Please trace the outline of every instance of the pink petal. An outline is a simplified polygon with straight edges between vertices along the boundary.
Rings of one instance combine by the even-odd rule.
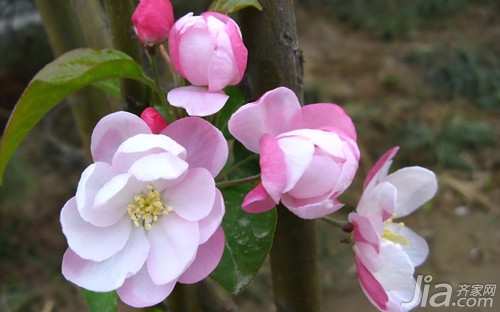
[[[332,193],[336,185],[341,172],[341,168],[339,168],[339,164],[335,163],[330,157],[324,156],[315,156],[309,161],[309,165],[300,177],[300,178],[290,191],[287,191],[289,195],[296,198],[311,198],[325,196],[323,200]],[[286,169],[293,170],[291,165]]]
[[[189,169],[183,180],[165,190],[164,203],[167,207],[172,207],[177,215],[189,221],[198,221],[208,216],[212,209],[215,199],[215,183],[210,173],[206,170],[202,168]]]
[[[382,311],[386,311],[387,303],[389,298],[387,294],[382,286],[375,278],[371,272],[356,258],[356,266],[360,283],[365,294],[372,304],[374,305]]]
[[[137,273],[144,264],[148,254],[150,246],[142,228],[132,229],[130,237],[125,247],[109,259],[98,262],[82,259],[72,250],[68,248],[63,257],[62,268],[62,273],[66,279],[81,287],[97,292],[107,292],[119,288],[127,277]]]
[[[201,167],[207,169],[214,177],[223,169],[228,157],[228,145],[222,133],[216,128],[208,122],[200,118],[194,117],[185,117],[174,122],[161,132],[171,138],[184,147],[186,150],[187,155],[185,159],[191,168]]]
[[[174,282],[158,285],[152,281],[145,264],[138,273],[126,279],[122,286],[117,289],[117,293],[122,301],[130,306],[138,308],[152,306],[161,302],[172,292],[176,283],[174,280]]]
[[[188,284],[199,282],[208,276],[218,265],[224,252],[225,242],[225,236],[222,227],[219,226],[216,232],[212,235],[208,241],[198,247],[198,250],[195,259],[188,269],[180,276],[178,282]]]
[[[199,230],[197,222],[190,222],[178,216],[174,212],[159,218],[147,235],[151,245],[151,249],[147,261],[148,271],[154,283],[160,285],[176,281],[185,271],[191,264],[194,260],[199,243]]]
[[[300,136],[288,136],[287,133],[285,135],[279,136],[277,142],[281,151],[276,151],[284,154],[286,169],[283,170],[281,167],[277,167],[276,170],[282,171],[286,176],[286,185],[281,192],[287,192],[296,186],[296,184],[310,165],[314,155],[315,147],[312,141],[307,138]],[[261,148],[261,163],[264,156],[265,151]],[[274,157],[271,153],[268,157]],[[278,157],[275,161],[281,161]],[[277,164],[281,166],[281,162]]]
[[[99,209],[99,202],[96,202],[103,188],[106,188],[110,181],[119,180],[124,176],[113,176],[111,167],[105,163],[94,163],[85,169],[80,179],[76,193],[76,204],[81,217],[86,221],[98,226],[109,226],[114,224],[119,221],[126,212],[126,207],[115,206],[109,207],[109,206],[104,209]],[[117,187],[121,187],[127,183],[117,183],[120,185],[114,185]],[[129,176],[125,175],[125,180],[128,180]]]
[[[392,160],[400,148],[397,146],[389,150],[380,158],[369,172],[365,180],[364,185],[365,190],[374,177],[378,177],[372,182],[376,184],[383,178],[387,175],[389,169],[391,164],[392,164]]]
[[[294,202],[293,206],[289,201],[282,198],[283,204],[293,213],[299,217],[305,219],[314,219],[321,218],[336,211],[344,206],[344,205],[336,200],[332,199],[327,199],[316,203],[297,206]]]
[[[135,115],[127,112],[120,111],[108,115],[104,117],[98,122],[93,131],[91,138],[91,145],[90,147],[94,162],[102,161],[111,164],[113,156],[120,145],[123,142],[132,136],[143,133],[150,135],[151,131],[145,122]]]
[[[167,136],[163,135],[139,134],[128,139],[119,146],[114,156],[112,161],[115,172],[127,172],[134,162],[146,156],[153,154],[168,152],[185,160],[186,153],[185,148]]]
[[[213,234],[221,224],[223,217],[225,213],[225,209],[224,200],[220,191],[216,188],[216,195],[213,207],[209,215],[201,220],[199,221],[200,237],[200,244],[204,244]]]
[[[219,31],[214,39],[215,39],[216,45],[214,48],[214,54],[208,70],[208,87],[210,92],[215,92],[221,90],[231,83],[235,76],[238,76],[237,66],[232,49],[231,43],[228,35],[223,31]]]
[[[356,209],[356,212],[377,222],[385,221],[387,216],[391,217],[396,210],[397,190],[390,182],[382,182],[374,187],[366,189],[364,191]]]
[[[64,206],[61,211],[60,219],[63,232],[67,239],[69,247],[81,258],[94,261],[101,261],[109,258],[121,250],[125,245],[129,238],[131,230],[131,220],[127,217],[122,218],[119,222],[111,226],[104,227],[96,226],[83,220],[77,210],[75,197],[72,197]]]
[[[287,184],[287,165],[285,162],[285,156],[279,145],[278,141],[272,136],[266,134],[262,136],[260,143],[260,150],[261,152],[260,161],[262,184],[271,198],[272,198],[275,203],[279,202],[280,197]]]
[[[396,214],[395,218],[399,218],[408,215],[428,201],[436,194],[438,186],[435,174],[430,170],[420,167],[407,167],[398,170],[385,178],[384,180],[394,185],[397,189],[397,199]]]
[[[168,92],[167,97],[168,100],[172,106],[184,108],[190,116],[202,116],[200,117],[211,115],[217,113],[222,108],[229,98],[223,91],[215,92],[209,92],[206,87],[187,86],[173,89]]]
[[[197,86],[207,86],[209,77],[208,75],[208,71],[214,52],[214,45],[212,36],[204,20],[199,17],[192,17],[196,22],[191,25],[185,25],[179,38],[178,46],[179,54],[179,64],[182,69],[182,74],[188,81]]]
[[[369,244],[378,254],[381,238],[381,234],[378,226],[368,218],[360,215],[356,213],[350,213],[348,217],[350,222],[354,224],[353,238],[356,244],[360,243],[364,243]]]
[[[235,76],[233,81],[231,81],[230,85],[235,85],[241,82],[243,76],[247,65],[248,51],[243,42],[240,30],[236,22],[228,18],[228,21],[226,23],[226,33],[229,35],[231,42],[233,53],[236,59],[236,64],[238,71],[238,75]]]
[[[383,264],[382,259],[379,254],[380,249],[378,245],[376,249],[370,244],[357,241],[353,247],[353,250],[357,260],[359,260],[365,267],[365,268],[371,272],[375,272],[379,271],[383,267],[384,263]]]
[[[300,118],[300,104],[295,94],[291,90],[284,87],[280,87],[267,92],[259,99],[255,102],[244,105],[233,114],[228,123],[229,132],[248,149],[253,152],[259,153],[259,140],[265,133],[275,137],[282,133],[297,129]]]
[[[269,195],[261,183],[246,195],[243,201],[242,206],[243,210],[250,213],[261,213],[273,209],[278,203],[273,200]]]
[[[341,107],[335,104],[327,103],[320,103],[316,104],[310,104],[302,107],[302,121],[301,128],[318,129],[327,129],[341,134],[346,137],[356,141],[357,137],[355,126],[351,119]]]

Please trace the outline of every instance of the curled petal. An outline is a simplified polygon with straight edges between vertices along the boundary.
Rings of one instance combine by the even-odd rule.
[[[80,257],[72,250],[68,248],[63,257],[62,272],[65,278],[79,286],[91,291],[100,292],[105,292],[115,290],[121,286],[126,278],[137,273],[144,264],[148,255],[150,246],[142,228],[132,230],[130,237],[125,246],[120,251],[110,258],[99,262],[84,259]]]
[[[204,244],[213,234],[221,224],[225,211],[224,200],[220,191],[216,188],[216,195],[213,207],[209,215],[203,219],[199,221],[200,235],[200,244]]]
[[[243,201],[242,206],[243,210],[250,213],[259,213],[264,212],[270,210],[275,207],[278,203],[273,200],[269,195],[261,183],[246,195]]]
[[[231,117],[228,123],[229,132],[248,149],[253,152],[259,153],[259,140],[265,133],[275,137],[282,133],[299,128],[300,114],[300,104],[295,94],[289,89],[284,87],[280,87],[267,92],[255,102],[244,105],[237,110]]]
[[[373,179],[373,183],[370,184],[378,184],[380,180],[387,176],[390,167],[392,163],[392,160],[395,156],[399,149],[399,147],[397,146],[391,149],[384,154],[376,163],[373,167],[368,173],[364,183],[364,189],[367,189],[368,186]]]
[[[132,164],[143,157],[148,155],[168,152],[183,159],[186,157],[186,151],[184,147],[180,145],[171,138],[164,135],[152,135],[140,134],[131,137],[121,144],[113,157],[112,163],[115,170],[115,172],[127,172]]]
[[[102,161],[111,164],[114,154],[122,142],[137,134],[150,134],[151,131],[145,122],[135,115],[127,112],[115,112],[104,117],[98,122],[91,136],[91,145],[90,147],[94,162]]]
[[[172,89],[167,93],[167,98],[171,105],[184,108],[190,116],[202,116],[200,117],[211,115],[217,113],[224,105],[230,97],[222,91],[211,92],[205,87],[189,86]]]
[[[185,173],[189,166],[184,160],[170,153],[161,153],[159,154],[154,154],[148,155],[138,160],[130,167],[129,172],[131,174],[140,181],[146,182],[158,180],[156,179],[171,180],[176,179]]]
[[[335,104],[327,103],[319,103],[317,104],[310,104],[302,107],[302,128],[317,129],[325,129],[337,133],[342,134],[342,136],[350,139],[356,141],[357,137],[355,126],[351,119],[341,107]]]
[[[63,232],[67,239],[69,247],[81,258],[94,261],[101,261],[109,258],[121,250],[125,245],[129,238],[131,230],[131,222],[129,218],[122,218],[120,221],[113,225],[105,227],[96,226],[82,219],[77,209],[74,196],[66,203],[61,211],[60,219]]]
[[[403,217],[411,213],[428,201],[436,194],[438,186],[435,174],[430,170],[420,167],[407,167],[398,170],[385,178],[384,181],[391,183],[397,188],[397,199],[396,218]]]
[[[275,138],[266,134],[260,139],[260,148],[261,152],[260,163],[262,180],[262,184],[271,198],[272,198],[275,203],[279,202],[280,197],[287,184],[287,165],[285,161],[285,155]]]
[[[296,205],[295,203],[288,201],[283,198],[282,200],[284,205],[293,213],[299,217],[305,219],[312,219],[321,218],[327,215],[336,211],[345,205],[335,199],[327,199],[322,201],[304,205]]]

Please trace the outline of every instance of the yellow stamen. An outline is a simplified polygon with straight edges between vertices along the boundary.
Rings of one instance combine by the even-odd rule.
[[[385,221],[386,226],[383,231],[381,235],[384,238],[395,243],[401,244],[402,245],[407,246],[409,245],[409,241],[406,237],[397,234],[388,227],[389,224],[393,223],[393,219],[396,215],[394,213],[390,218]],[[405,226],[403,222],[399,222],[397,226],[401,228]]]
[[[161,197],[158,191],[154,190],[153,185],[148,185],[146,192],[139,195],[134,196],[133,202],[128,205],[128,212],[131,219],[136,227],[143,226],[148,230],[152,229],[152,224],[158,220],[158,216],[165,215],[172,211],[174,209],[171,207],[165,207],[161,201]]]

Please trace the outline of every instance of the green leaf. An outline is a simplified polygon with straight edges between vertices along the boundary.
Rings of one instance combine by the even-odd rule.
[[[115,291],[103,293],[92,292],[82,288],[82,291],[85,299],[91,312],[111,312],[116,311],[117,307],[118,299],[117,293]]]
[[[225,104],[221,110],[217,113],[216,126],[224,135],[226,139],[233,139],[232,135],[228,132],[228,122],[233,113],[240,107],[245,104],[245,100],[243,94],[240,89],[236,86],[229,86],[224,89],[224,91],[229,97],[228,101]]]
[[[263,9],[260,3],[256,0],[214,0],[210,6],[208,11],[213,11],[225,14],[229,14],[250,6],[255,8],[260,11]]]
[[[111,95],[116,98],[121,98],[121,91],[120,86],[119,79],[115,78],[116,79],[112,79],[102,80],[92,84],[94,86]]]
[[[250,185],[241,185],[234,187],[222,189],[226,207],[226,213],[222,223],[226,238],[226,244],[223,256],[219,265],[215,271],[211,274],[212,278],[228,291],[234,294],[239,294],[249,285],[263,264],[270,250],[272,243],[276,226],[277,218],[276,209],[260,214],[250,214],[243,211],[241,205],[244,195],[254,186]]]
[[[70,94],[88,85],[115,78],[128,78],[137,80],[156,88],[154,82],[145,76],[140,65],[127,55],[117,50],[106,50],[78,49],[66,53],[43,68],[31,81],[14,108],[0,143],[0,183],[6,165],[15,150],[29,132],[46,113]]]

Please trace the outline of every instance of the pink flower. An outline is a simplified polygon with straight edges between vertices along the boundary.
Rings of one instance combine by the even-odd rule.
[[[134,30],[142,44],[146,46],[153,46],[161,43],[167,39],[171,28],[174,22],[174,17],[173,8],[169,0],[141,0],[131,18],[134,26]]]
[[[148,126],[151,130],[153,134],[159,134],[162,130],[166,128],[168,124],[164,117],[154,108],[152,107],[147,107],[141,114],[141,118]]]
[[[173,64],[177,71],[193,85],[171,90],[168,94],[168,100],[172,105],[185,108],[189,115],[204,116],[216,113],[222,108],[228,98],[222,90],[229,85],[236,85],[241,81],[247,64],[247,50],[243,43],[241,33],[238,26],[230,17],[214,12],[206,12],[197,17],[190,13],[181,18],[175,23],[170,32],[169,43],[169,49]]]
[[[254,103],[247,104],[238,109],[230,119],[228,125],[230,133],[250,151],[260,154],[261,183],[246,196],[243,202],[243,209],[248,212],[258,213],[272,209],[280,200],[291,212],[304,219],[320,218],[339,209],[344,205],[336,199],[351,183],[357,169],[360,154],[356,142],[356,132],[352,121],[342,108],[334,104],[324,103],[301,106],[294,92],[282,86],[266,93]]]
[[[381,311],[407,311],[416,306],[417,302],[412,300],[415,293],[419,291],[413,276],[415,267],[424,262],[428,254],[428,246],[425,240],[407,227],[402,223],[394,223],[393,220],[408,215],[433,197],[437,190],[437,181],[433,172],[421,167],[406,167],[388,175],[389,168],[395,155],[400,148],[396,147],[386,152],[370,171],[365,181],[363,193],[355,212],[349,214],[349,220],[354,226],[353,236],[355,244],[353,248],[356,258],[356,264],[361,286],[370,301]]]
[[[203,279],[218,265],[224,249],[224,234],[220,225],[225,209],[221,193],[215,186],[214,178],[225,164],[228,154],[228,148],[221,132],[204,120],[194,117],[183,118],[171,124],[159,134],[152,134],[147,124],[137,116],[126,112],[117,112],[104,117],[96,126],[92,135],[91,151],[94,161],[82,174],[75,196],[66,202],[61,212],[61,225],[69,246],[63,258],[62,271],[65,278],[81,287],[97,292],[116,291],[123,302],[135,307],[150,306],[160,302],[168,296],[176,283],[194,283]]]

